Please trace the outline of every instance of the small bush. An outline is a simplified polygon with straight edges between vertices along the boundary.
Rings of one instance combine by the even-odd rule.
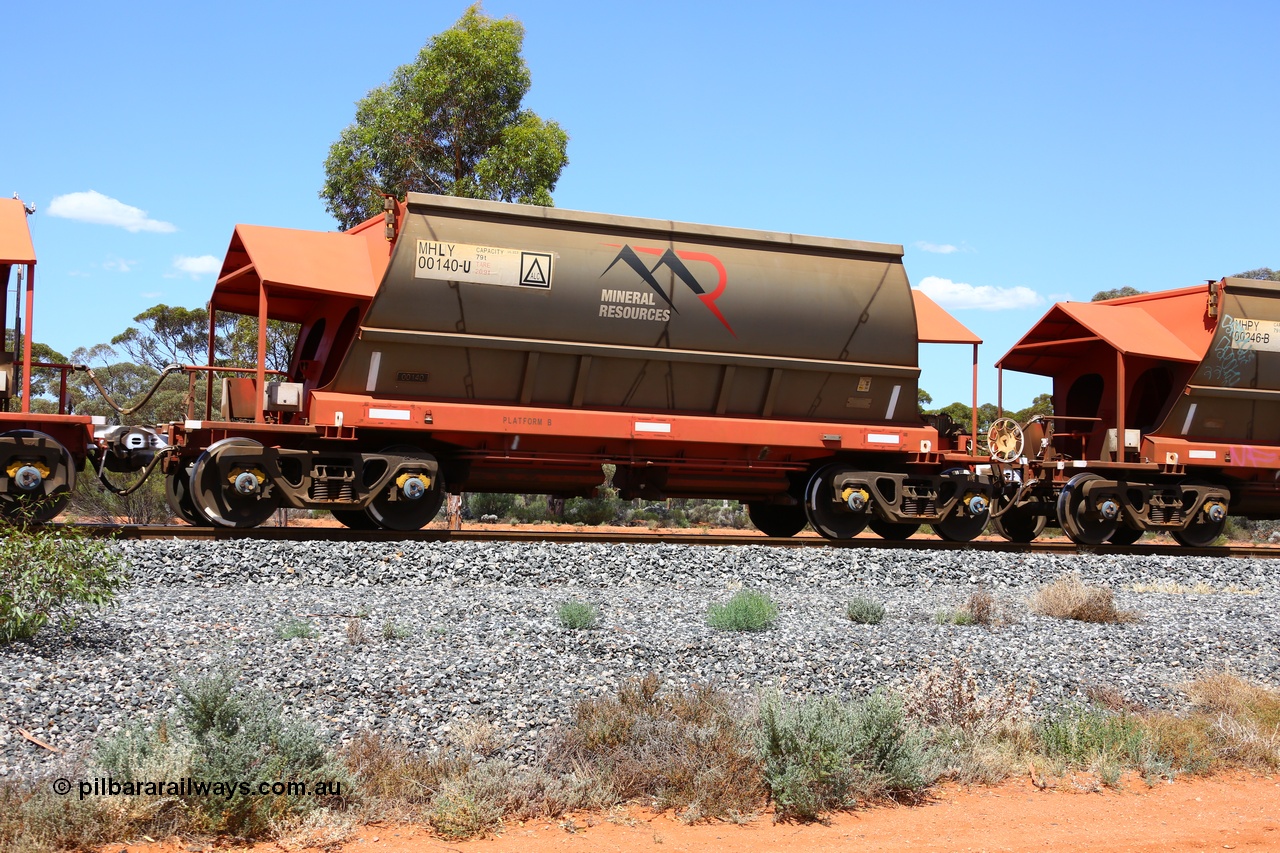
[[[572,722],[552,749],[547,766],[555,777],[574,771],[596,780],[597,797],[604,793],[612,803],[648,797],[660,808],[678,808],[686,819],[728,817],[756,810],[763,796],[759,763],[752,728],[743,722],[744,712],[728,694],[708,687],[693,687],[683,691],[662,691],[662,680],[653,675],[623,684],[613,697],[582,701],[574,708]]]
[[[1144,756],[1145,734],[1140,719],[1130,714],[1117,714],[1086,706],[1068,705],[1056,711],[1041,724],[1037,732],[1039,746],[1045,756],[1071,767],[1089,767],[1100,760],[1107,761],[1122,760],[1130,764],[1137,764]]]
[[[1040,588],[1029,603],[1033,612],[1048,616],[1095,623],[1123,623],[1137,621],[1139,617],[1135,612],[1116,609],[1114,595],[1110,589],[1085,585],[1077,573],[1062,575],[1052,583]]]
[[[778,608],[767,595],[750,590],[740,590],[728,602],[713,604],[708,608],[707,621],[711,627],[721,630],[744,631],[760,631],[773,626],[778,614]]]
[[[401,624],[390,618],[383,621],[380,628],[382,639],[389,641],[403,640],[409,638],[412,634],[411,629],[407,626]]]
[[[78,620],[91,610],[109,605],[127,582],[126,564],[109,542],[93,539],[72,529],[8,527],[0,531],[0,641],[30,638],[51,621],[66,633],[73,630]]]
[[[963,605],[956,609],[939,611],[935,616],[935,621],[939,624],[949,624],[965,626],[978,625],[989,628],[998,622],[998,606],[994,597],[983,589],[971,594]]]
[[[314,638],[316,632],[308,620],[297,618],[292,618],[276,626],[275,631],[277,638],[284,640],[288,640],[297,638],[306,639]]]
[[[428,820],[434,830],[442,837],[449,840],[463,840],[487,836],[501,827],[503,814],[502,803],[479,795],[469,783],[470,777],[465,774],[459,778],[446,779],[433,800]]]
[[[495,516],[499,519],[504,519],[510,516],[516,505],[516,496],[509,494],[483,493],[468,493],[466,500],[466,507],[470,518],[480,518],[487,515]]]
[[[586,602],[575,600],[563,603],[559,608],[557,614],[560,625],[565,629],[574,630],[584,630],[594,627],[599,617],[599,611],[592,605]]]
[[[624,503],[618,499],[614,490],[601,488],[597,497],[589,498],[573,498],[565,502],[564,519],[569,524],[580,523],[587,526],[595,526],[614,523],[620,517]]]
[[[932,782],[927,770],[928,756],[922,737],[908,726],[900,703],[879,692],[847,704],[825,698],[787,704],[777,697],[766,698],[760,709],[760,747],[765,767],[764,778],[780,819],[812,820],[862,800],[916,791]]]
[[[847,616],[853,623],[875,625],[880,624],[885,614],[885,607],[878,602],[866,598],[856,597],[848,603],[846,611]]]

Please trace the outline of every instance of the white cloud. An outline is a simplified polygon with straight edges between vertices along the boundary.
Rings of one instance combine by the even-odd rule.
[[[197,257],[180,256],[176,257],[173,263],[173,269],[178,273],[187,275],[193,278],[197,278],[216,273],[220,270],[222,261],[211,254]]]
[[[120,227],[132,233],[140,232],[171,233],[177,231],[177,227],[170,223],[148,218],[145,211],[91,190],[63,195],[54,198],[48,208],[48,213],[53,216],[89,223]]]
[[[916,248],[926,252],[940,254],[950,254],[960,251],[959,247],[949,244],[937,244],[924,241],[916,241],[914,244]]]
[[[110,258],[101,265],[103,269],[124,273],[129,273],[138,262],[133,260],[127,260],[116,258]]]
[[[1039,294],[1029,288],[1022,286],[1003,288],[985,285],[977,286],[932,276],[928,276],[919,282],[917,287],[941,306],[951,309],[968,309],[999,310],[1028,308],[1043,304],[1044,300]]]

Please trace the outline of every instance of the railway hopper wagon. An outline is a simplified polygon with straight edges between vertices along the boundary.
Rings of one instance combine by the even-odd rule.
[[[37,363],[32,357],[32,328],[36,258],[27,219],[32,211],[21,200],[15,199],[0,199],[0,278],[6,297],[10,283],[17,285],[13,316],[9,316],[7,298],[0,298],[0,329],[11,329],[5,346],[0,346],[0,516],[11,521],[48,521],[57,515],[67,504],[78,473],[106,440],[103,419],[66,413],[66,379],[71,365]],[[35,368],[56,371],[61,378],[58,403],[54,411],[32,411],[31,398],[32,379]]]
[[[1229,513],[1254,518],[1280,518],[1280,282],[1226,278],[1200,286],[1098,302],[1057,304],[998,362],[996,367],[1052,377],[1055,415],[1021,425],[1001,420],[991,430],[991,460],[1004,484],[992,513],[996,528],[1008,538],[1029,541],[1054,520],[1074,542],[1087,545],[1132,543],[1146,531],[1165,531],[1187,546],[1208,546],[1223,533]]]
[[[904,537],[926,522],[948,539],[969,540],[984,528],[993,485],[978,468],[971,437],[923,422],[917,411],[918,339],[976,344],[970,332],[908,285],[899,246],[411,194],[403,204],[388,198],[384,215],[341,234],[237,226],[209,308],[259,317],[259,364],[250,374],[221,379],[221,411],[168,427],[171,450],[163,461],[171,505],[191,523],[245,527],[260,524],[279,506],[328,509],[347,526],[415,530],[434,518],[447,490],[590,494],[602,481],[601,464],[616,465],[614,483],[624,498],[719,497],[744,501],[756,526],[771,535],[792,535],[808,522],[829,539],[850,538],[870,525],[884,536]],[[267,319],[297,322],[301,329],[286,376],[265,369]]]

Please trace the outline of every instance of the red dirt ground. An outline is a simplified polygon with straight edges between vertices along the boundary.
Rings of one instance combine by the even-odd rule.
[[[368,825],[359,827],[341,844],[324,844],[323,853],[420,853],[427,850],[466,853],[726,853],[865,851],[1056,851],[1138,851],[1144,853],[1223,850],[1280,851],[1280,777],[1228,774],[1209,778],[1181,780],[1148,788],[1139,778],[1126,778],[1121,790],[1101,789],[1087,780],[1064,780],[1048,790],[1039,789],[1026,778],[988,787],[940,786],[925,804],[880,806],[836,815],[828,824],[775,824],[767,814],[743,825],[725,823],[681,824],[669,814],[657,815],[639,808],[608,814],[576,815],[566,820],[511,822],[499,837],[463,842],[444,840],[418,825]],[[129,853],[172,853],[208,849],[207,845],[173,840],[160,844],[127,847]],[[260,843],[255,849],[299,851],[299,847],[289,841]],[[120,853],[121,845],[110,845],[103,853]]]

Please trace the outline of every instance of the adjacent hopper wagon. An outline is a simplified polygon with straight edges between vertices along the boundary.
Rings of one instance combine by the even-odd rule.
[[[1050,376],[1054,384],[1054,415],[1023,425],[998,425],[992,445],[993,464],[1005,467],[1007,487],[993,513],[997,527],[1011,539],[1030,540],[1053,520],[1078,544],[1128,544],[1147,531],[1165,531],[1184,544],[1198,546],[1214,543],[1225,529],[1228,513],[1255,518],[1280,518],[1280,282],[1226,278],[1200,286],[1092,303],[1058,303],[998,363],[997,367]]]

